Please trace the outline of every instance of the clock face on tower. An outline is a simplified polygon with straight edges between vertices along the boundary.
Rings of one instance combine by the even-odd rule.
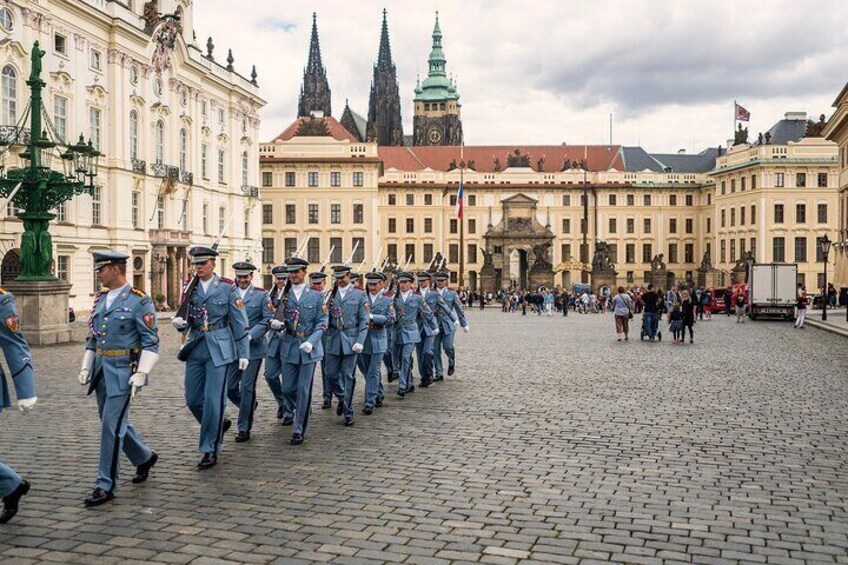
[[[428,139],[431,145],[437,145],[441,143],[442,137],[441,131],[436,127],[434,127],[429,130],[428,135]]]

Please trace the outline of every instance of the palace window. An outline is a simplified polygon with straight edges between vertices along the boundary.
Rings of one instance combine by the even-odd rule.
[[[226,218],[227,212],[226,207],[220,205],[219,209],[218,222],[218,233],[223,233],[226,225]]]
[[[338,237],[331,237],[329,241],[332,252],[330,255],[330,263],[342,263],[343,259],[343,242],[342,238]]]
[[[292,256],[297,249],[298,245],[298,238],[294,237],[286,237],[284,240],[284,258],[288,258]]]
[[[626,221],[626,233],[631,234],[635,233],[635,219],[633,218],[627,218]]]
[[[629,206],[634,206],[635,204],[635,195],[631,194],[627,194],[626,197],[626,205]]]
[[[262,224],[273,224],[273,204],[263,204],[262,209]]]
[[[651,233],[651,219],[649,218],[644,218],[643,223],[643,231],[646,235]]]
[[[405,244],[405,260],[411,264],[416,262],[415,255],[415,244]]]
[[[353,206],[353,224],[360,224],[364,223],[364,205],[360,203],[354,203]]]
[[[449,244],[448,262],[456,264],[459,260],[459,246],[456,244]]]
[[[208,223],[209,219],[209,203],[204,202],[202,209],[202,228],[204,235],[209,233],[208,227],[209,227]]]
[[[571,245],[569,244],[562,244],[561,247],[561,255],[562,261],[570,260],[571,256]]]
[[[165,126],[163,120],[157,120],[155,127],[154,135],[155,151],[154,160],[155,164],[162,164],[164,160]]]
[[[643,197],[643,205],[646,206],[651,206],[651,195],[649,194],[645,194]]]
[[[571,204],[571,199],[570,195],[566,194],[562,196],[562,205],[565,206],[570,206]]]
[[[675,218],[670,218],[669,221],[669,233],[676,234],[677,232],[677,219]]]
[[[773,262],[785,262],[785,237],[773,237]]]
[[[262,187],[271,187],[273,184],[273,172],[263,171],[262,174]]]
[[[636,261],[635,244],[629,243],[625,245],[625,263],[630,264],[635,263]]]
[[[341,204],[337,203],[331,203],[331,209],[330,224],[341,224]]]
[[[341,187],[341,171],[331,171],[330,176],[330,187]]]
[[[433,203],[433,195],[431,194],[425,194],[424,197],[424,204],[428,206],[432,205]]]
[[[409,193],[405,195],[405,201],[407,206],[413,206],[414,204],[414,194],[410,193]]]
[[[694,204],[694,199],[692,194],[689,194],[685,195],[685,205],[688,206],[693,206]]]
[[[275,263],[274,242],[274,238],[270,237],[262,237],[262,259],[263,263]]]
[[[562,232],[568,235],[571,231],[571,225],[570,218],[563,218],[562,221]]]
[[[201,174],[203,179],[208,179],[208,144],[201,144]]]
[[[676,194],[672,194],[670,195],[669,196],[669,206],[676,206],[677,204],[677,196]]]
[[[807,237],[795,237],[794,244],[794,262],[800,263],[807,262]]]
[[[286,171],[285,174],[285,187],[295,187],[296,183],[296,173],[293,171]]]
[[[397,244],[387,244],[387,257],[390,263],[397,263]]]
[[[828,222],[827,204],[823,203],[817,204],[817,222],[823,224]]]
[[[353,186],[356,187],[362,187],[364,183],[364,176],[363,172],[353,172]]]
[[[692,218],[686,218],[685,221],[685,233],[687,234],[691,234],[693,233],[693,229],[694,223]]]
[[[101,199],[102,195],[102,188],[95,185],[92,192],[92,225],[102,225],[102,218],[101,213],[102,207],[102,203]]]
[[[242,186],[249,186],[249,155],[247,151],[242,153]]]
[[[57,258],[57,270],[56,275],[60,280],[69,281],[69,274],[70,256],[64,255],[58,255]]]
[[[187,133],[185,129],[181,127],[179,134],[179,166],[181,171],[183,172],[187,171]]]
[[[397,224],[396,218],[388,218],[388,233],[396,233],[397,229],[396,226],[396,222]]]
[[[609,218],[608,223],[608,231],[611,235],[612,234],[616,233],[617,229],[617,219],[615,218]]]
[[[616,206],[617,196],[616,194],[610,194],[608,197],[609,206]]]
[[[796,203],[796,223],[806,223],[806,205],[803,203]]]
[[[684,263],[694,263],[694,245],[690,243],[686,243],[684,246]]]
[[[317,203],[309,203],[308,206],[308,224],[319,224],[319,208]]]
[[[422,260],[426,263],[432,263],[434,256],[434,248],[432,243],[423,243],[423,249]]]
[[[425,217],[424,220],[424,232],[427,233],[432,233],[433,231],[433,219],[430,217]]]
[[[774,223],[784,223],[784,204],[774,204]]]
[[[731,207],[730,212],[730,225],[731,227],[735,226],[736,220],[736,209]]]
[[[285,224],[292,224],[296,223],[296,204],[285,204]],[[286,255],[287,257],[290,255]]]
[[[309,239],[307,246],[307,260],[311,263],[320,263],[321,259],[320,248],[320,238],[314,237]]]
[[[652,244],[648,243],[643,243],[642,248],[642,263],[650,263],[653,257],[652,250]]]
[[[470,206],[476,206],[476,195],[472,194],[469,194],[467,198],[467,205]]]
[[[141,192],[134,190],[131,197],[131,216],[133,228],[137,229],[140,228],[140,208]]]
[[[414,219],[412,218],[406,218],[406,233],[414,233]]]
[[[706,221],[706,233],[711,233],[712,224],[711,220],[712,220],[711,216],[707,216]]]
[[[360,263],[364,260],[365,256],[365,242],[364,238],[355,237],[351,239],[354,250],[357,250],[353,253],[352,260],[355,263]]]
[[[458,222],[456,218],[452,218],[454,219],[450,219],[449,227],[449,231],[452,235],[458,233]]]
[[[820,188],[826,188],[827,186],[827,177],[828,177],[827,173],[818,173],[817,178],[817,186]]]
[[[225,181],[225,166],[226,154],[224,150],[219,149],[218,154],[218,182],[223,184]]]
[[[678,246],[675,242],[668,245],[668,264],[678,263]]]
[[[775,187],[781,188],[784,187],[785,183],[784,177],[784,173],[775,173]]]
[[[318,172],[314,171],[310,171],[309,173],[308,171],[308,186],[311,187],[318,187]]]
[[[136,110],[131,110],[129,117],[129,133],[130,159],[138,159],[139,137],[138,138],[139,126],[139,117]]]
[[[104,150],[102,143],[102,112],[99,108],[89,107],[90,127],[90,136],[93,146],[102,153]]]
[[[391,206],[395,206],[397,201],[396,198],[396,194],[388,194],[388,205]]]
[[[157,225],[158,229],[164,229],[165,223],[165,205],[166,205],[164,197],[159,197],[157,200]]]
[[[801,188],[807,187],[806,186],[806,173],[797,173],[796,176],[796,187]]]
[[[474,219],[469,219],[468,222],[468,233],[471,234],[476,234],[476,220]]]
[[[60,142],[64,143],[67,138],[68,99],[57,95],[58,96],[54,96],[54,115],[53,120],[56,134]]]
[[[757,188],[756,185],[756,175],[751,175],[751,190],[755,190]]]
[[[477,245],[472,243],[467,245],[467,263],[474,264],[478,262],[477,257]]]
[[[751,204],[750,209],[750,222],[752,225],[756,224],[756,206]]]

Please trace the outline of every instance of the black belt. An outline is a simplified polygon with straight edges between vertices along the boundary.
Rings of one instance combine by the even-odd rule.
[[[221,329],[228,327],[228,323],[214,323],[216,324],[207,325],[193,326],[192,329],[197,331],[206,332]]]
[[[340,331],[343,331],[356,328],[358,326],[334,326],[332,329]]]
[[[295,337],[303,338],[307,338],[314,332],[296,332],[288,328],[286,328],[285,332],[289,335]]]

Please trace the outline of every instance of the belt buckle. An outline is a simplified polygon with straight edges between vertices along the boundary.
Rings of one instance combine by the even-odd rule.
[[[207,324],[203,324],[200,329],[200,330],[204,332],[208,332],[209,331],[209,327]]]

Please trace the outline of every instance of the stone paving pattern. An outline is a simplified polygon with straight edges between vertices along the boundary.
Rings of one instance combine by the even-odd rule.
[[[346,429],[332,411],[319,410],[320,379],[316,379],[314,411],[305,445],[289,446],[290,428],[280,428],[264,380],[258,384],[260,404],[251,442],[237,445],[229,432],[219,466],[208,472],[196,472],[198,427],[183,404],[182,366],[174,357],[178,337],[167,325],[163,329],[164,353],[148,387],[132,406],[132,421],[162,458],[146,485],[130,485],[128,462],[115,502],[92,510],[81,504],[94,485],[99,433],[95,402],[76,382],[82,346],[57,346],[34,350],[40,401],[35,413],[25,418],[11,411],[0,416],[0,454],[35,485],[14,522],[0,528],[0,561],[5,565],[36,562],[79,563],[216,563],[383,562],[417,564],[462,563],[589,563],[603,561],[638,563],[848,563],[848,349],[842,337],[814,330],[796,331],[787,323],[759,322],[739,325],[724,317],[696,324],[695,346],[614,341],[611,315],[552,317],[506,315],[494,310],[470,312],[471,335],[458,334],[459,369],[455,377],[399,401],[391,385],[387,404],[370,417],[360,414],[362,381],[357,388],[357,425]]]

